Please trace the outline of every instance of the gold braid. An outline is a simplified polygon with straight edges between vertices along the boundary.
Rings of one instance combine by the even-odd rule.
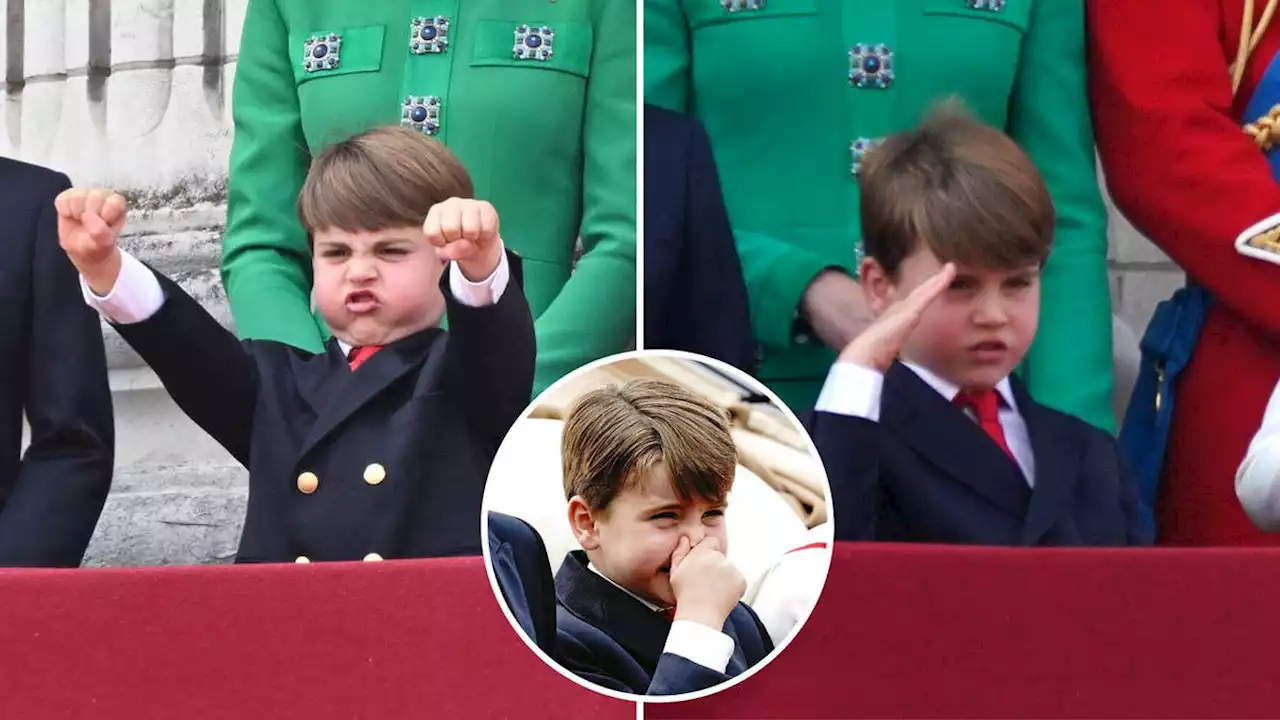
[[[1263,34],[1270,25],[1280,0],[1269,0],[1255,29],[1253,25],[1254,0],[1244,0],[1245,4],[1238,49],[1235,61],[1229,69],[1232,75],[1232,86],[1233,98],[1238,91],[1250,55],[1256,48]],[[1251,136],[1262,150],[1269,151],[1276,143],[1280,142],[1280,104],[1277,104],[1266,114],[1257,120],[1244,126],[1244,131]]]

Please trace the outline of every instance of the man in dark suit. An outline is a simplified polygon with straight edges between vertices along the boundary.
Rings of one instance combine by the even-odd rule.
[[[489,466],[500,442],[528,402],[533,382],[534,340],[531,313],[518,284],[518,260],[505,254],[493,206],[473,199],[466,171],[441,144],[404,128],[380,128],[331,146],[313,161],[298,208],[303,224],[314,237],[315,302],[335,335],[324,353],[314,354],[272,341],[238,341],[175,284],[119,250],[114,241],[125,221],[125,200],[105,190],[72,190],[58,197],[61,242],[80,272],[86,301],[99,309],[154,369],[179,406],[250,470],[248,510],[237,562],[384,559],[479,554],[481,544],[476,522]],[[447,311],[450,331],[438,327]]]
[[[54,199],[70,182],[61,173],[0,157],[0,323],[0,565],[78,567],[111,486],[114,444],[111,400],[99,319],[80,299],[75,270],[59,248]],[[20,452],[24,411],[31,429],[30,444],[24,456]]]
[[[859,273],[875,322],[843,350],[819,397],[810,429],[831,481],[837,539],[1021,545],[1140,545],[1152,541],[1141,525],[1135,480],[1123,463],[1115,439],[1079,419],[1039,405],[1012,374],[1032,342],[1038,321],[1040,271],[1050,251],[1054,216],[1048,191],[1033,164],[1008,137],[963,115],[945,112],[928,119],[918,130],[892,136],[868,157],[861,177],[866,254]]]
[[[751,372],[756,364],[756,347],[752,333],[747,292],[709,141],[700,124],[694,119],[645,104],[645,237],[644,241],[645,273],[645,347],[685,350],[706,355]]]
[[[506,606],[529,638],[550,656],[554,654],[556,642],[556,610],[554,582],[544,542],[536,529],[522,519],[501,513],[489,512],[487,526],[490,564]]]

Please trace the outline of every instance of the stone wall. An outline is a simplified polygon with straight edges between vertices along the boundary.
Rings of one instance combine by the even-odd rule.
[[[126,191],[136,211],[123,240],[125,247],[172,276],[229,326],[230,317],[216,268],[225,210],[227,164],[231,135],[230,94],[246,0],[7,0],[6,24],[0,42],[5,91],[0,123],[0,154],[61,169],[78,185],[102,184]],[[235,554],[246,491],[245,472],[175,408],[153,375],[113,332],[105,328],[117,424],[117,480],[85,562],[91,565],[120,565],[224,562]],[[1117,216],[1113,216],[1110,260],[1116,312],[1129,327],[1140,332],[1155,305],[1182,282],[1175,267]]]

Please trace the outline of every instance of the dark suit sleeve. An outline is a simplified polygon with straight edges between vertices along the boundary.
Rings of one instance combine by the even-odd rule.
[[[682,260],[677,278],[682,300],[674,310],[688,318],[676,325],[690,331],[689,336],[675,339],[676,347],[712,356],[751,373],[755,368],[755,352],[746,287],[709,140],[700,123],[690,120],[687,163],[685,228],[681,246]]]
[[[681,656],[664,652],[660,657],[646,692],[628,685],[613,674],[597,660],[588,646],[567,632],[561,631],[558,635],[557,652],[553,657],[561,665],[583,679],[605,688],[633,694],[662,695],[673,695],[691,692],[715,686],[728,680],[729,676],[693,662]]]
[[[142,357],[155,372],[180,408],[243,465],[248,465],[254,412],[257,395],[257,372],[252,358],[232,333],[224,328],[176,283],[153,270],[165,294],[164,304],[153,316],[139,323],[114,325],[122,336]]]
[[[874,539],[879,505],[879,479],[880,467],[878,446],[879,424],[867,419],[823,412],[814,412],[807,425],[828,476],[832,495],[832,515],[835,519],[835,540],[840,541],[866,541]]]
[[[447,269],[442,275],[441,288],[446,299],[449,328],[447,347],[449,390],[458,393],[472,426],[495,451],[512,425],[530,402],[533,385],[535,357],[535,341],[532,316],[521,286],[520,257],[508,251],[511,278],[498,303],[483,307],[470,307],[455,301],[449,288]]]
[[[114,436],[112,410],[101,327],[98,317],[82,300],[76,272],[59,246],[53,198],[71,185],[65,176],[58,175],[36,217],[32,274],[32,313],[25,409],[31,431],[31,443],[25,455],[15,488],[0,515],[0,565],[75,567],[80,563],[110,488],[113,466]]]
[[[728,675],[698,664],[684,657],[670,653],[662,653],[648,689],[647,695],[658,696],[675,695],[693,692],[713,687],[731,679]]]

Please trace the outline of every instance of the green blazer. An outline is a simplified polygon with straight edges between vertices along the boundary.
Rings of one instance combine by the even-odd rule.
[[[762,346],[761,377],[797,409],[810,407],[834,354],[818,342],[796,343],[791,329],[806,283],[826,267],[856,270],[860,241],[858,188],[853,170],[857,152],[885,135],[915,125],[937,100],[956,95],[981,119],[1008,132],[1029,153],[1045,177],[1057,209],[1056,244],[1044,272],[1040,330],[1023,372],[1035,399],[1109,430],[1114,429],[1110,301],[1106,259],[1106,216],[1097,181],[1085,78],[1083,0],[884,0],[856,3],[821,0],[647,0],[645,4],[645,101],[698,116],[712,141],[747,281],[756,336]]]
[[[636,18],[634,1],[622,0],[566,0],[538,3],[515,0],[249,0],[243,29],[233,95],[235,133],[230,162],[228,222],[221,269],[239,335],[320,351],[326,331],[310,311],[311,263],[306,238],[295,213],[296,198],[314,152],[372,126],[422,119],[416,126],[445,143],[468,168],[478,196],[496,205],[507,246],[524,257],[525,293],[537,319],[538,391],[585,362],[626,349],[635,335],[636,178]],[[585,252],[574,268],[575,247],[579,237]]]

